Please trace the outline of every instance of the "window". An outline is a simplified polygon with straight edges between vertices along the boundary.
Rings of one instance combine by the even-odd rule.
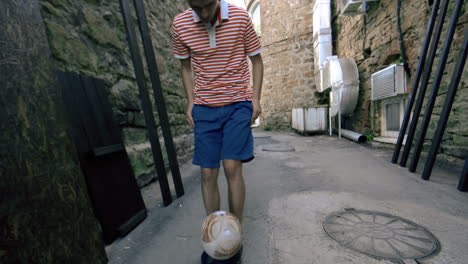
[[[382,117],[381,121],[382,127],[381,135],[385,137],[398,137],[399,132],[404,115],[407,99],[406,101],[406,97],[396,97],[398,98],[384,99],[382,102],[382,113],[381,117]]]
[[[255,30],[259,37],[260,35],[261,37],[261,12],[260,1],[253,1],[249,8],[249,12],[252,18],[253,23]]]

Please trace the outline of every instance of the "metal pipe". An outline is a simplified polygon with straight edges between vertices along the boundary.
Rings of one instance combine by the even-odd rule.
[[[120,5],[125,24],[130,53],[134,67],[134,70],[140,95],[141,102],[146,125],[148,132],[154,162],[162,195],[164,207],[172,203],[172,197],[168,181],[162,153],[153,113],[152,107],[146,83],[143,64],[137,41],[136,33],[129,5],[128,0],[120,0]]]
[[[407,162],[408,157],[411,149],[413,140],[419,117],[422,107],[425,95],[428,82],[430,78],[430,74],[432,70],[432,66],[435,58],[436,53],[446,14],[448,8],[449,0],[444,0],[440,15],[439,15],[436,27],[435,35],[431,43],[429,54],[428,61],[425,66],[425,69],[423,74],[421,86],[419,90],[418,96],[410,125],[403,153],[400,162],[400,166],[405,167]]]
[[[415,172],[417,167],[420,156],[427,131],[430,121],[440,85],[447,61],[456,27],[460,14],[461,8],[463,4],[463,0],[457,0],[456,3],[455,10],[453,11],[452,18],[449,25],[449,29],[447,33],[445,42],[442,54],[435,79],[433,83],[431,93],[429,97],[429,101],[426,103],[424,116],[416,143],[414,149],[412,158],[409,167],[409,171]]]
[[[439,8],[440,0],[435,0],[433,7],[432,12],[427,31],[422,51],[421,52],[419,63],[417,70],[416,76],[413,83],[413,87],[410,98],[406,107],[404,116],[395,148],[394,151],[391,162],[395,164],[397,163],[401,148],[408,125],[411,113],[416,96],[420,80],[424,67],[427,53],[430,42],[432,36],[433,30],[437,15],[437,12]]]
[[[436,131],[432,140],[432,144],[425,165],[422,175],[423,180],[429,180],[436,158],[437,154],[448,120],[455,97],[456,93],[463,71],[466,62],[468,51],[468,27],[466,27],[464,33],[464,37],[463,44],[461,47],[456,64],[447,93],[443,108],[441,113]]]
[[[134,0],[135,7],[139,25],[141,37],[144,49],[144,53],[146,60],[153,90],[153,94],[157,109],[161,128],[164,139],[166,150],[177,197],[179,198],[184,195],[184,190],[177,159],[177,154],[174,146],[166,105],[163,94],[155,56],[149,28],[145,12],[145,9],[143,0]]]
[[[403,63],[403,66],[406,73],[409,77],[411,77],[411,73],[408,65],[408,61],[404,39],[402,30],[401,19],[401,12],[402,0],[398,0],[397,3],[397,25],[400,47],[401,54]]]
[[[341,129],[341,135],[344,137],[352,140],[359,143],[363,143],[367,141],[367,137],[366,136],[353,131],[348,130],[344,129]]]

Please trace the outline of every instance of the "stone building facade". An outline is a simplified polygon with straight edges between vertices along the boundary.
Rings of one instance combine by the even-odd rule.
[[[381,101],[369,101],[371,93],[371,74],[388,66],[393,63],[401,63],[402,59],[397,24],[397,1],[385,1],[369,2],[367,14],[352,16],[339,16],[341,6],[335,6],[335,12],[333,16],[336,41],[334,43],[334,48],[339,57],[351,57],[355,59],[360,73],[360,80],[361,84],[358,105],[353,116],[348,121],[348,128],[364,133],[370,131],[377,135],[382,135],[382,112]],[[418,66],[418,61],[423,45],[432,7],[432,1],[412,0],[403,0],[401,8],[401,25],[410,74],[407,83],[410,92]],[[465,68],[441,146],[441,153],[439,157],[461,164],[468,155],[468,106],[467,102],[468,88],[468,67]],[[426,143],[431,141],[436,127],[455,64],[463,39],[463,30],[467,27],[468,17],[467,9],[462,9],[462,14],[458,21],[457,27],[448,61],[442,81],[428,132],[426,136]],[[431,78],[426,93],[427,98],[430,93],[432,80],[436,74],[437,68],[455,1],[451,1],[438,47],[437,56],[432,68]],[[366,111],[366,107],[370,107],[370,111]]]
[[[260,0],[261,8],[262,42],[265,48],[263,55],[265,63],[265,76],[262,102],[263,110],[261,125],[266,128],[283,129],[291,127],[291,109],[297,107],[311,107],[328,103],[326,94],[317,92],[313,67],[312,16],[313,0]],[[339,57],[352,57],[356,62],[359,70],[360,88],[357,106],[352,116],[343,121],[345,128],[372,136],[381,136],[382,132],[382,108],[381,101],[371,101],[371,74],[395,63],[401,63],[402,60],[397,23],[397,1],[387,0],[367,2],[367,13],[350,16],[341,16],[341,1],[337,2],[332,1],[332,14],[331,18],[333,54]],[[400,21],[411,76],[406,80],[410,91],[416,71],[432,6],[432,1],[416,0],[402,0]],[[441,147],[441,157],[459,163],[468,156],[468,123],[466,98],[468,91],[466,66]],[[463,30],[467,25],[468,14],[464,8],[458,22],[454,41],[445,72],[452,73],[458,52],[463,40]],[[432,138],[450,80],[451,74],[444,74],[429,130],[426,138],[427,142]],[[451,1],[441,40],[445,36],[455,0]],[[433,77],[439,62],[437,57],[433,67]],[[444,44],[439,44],[439,55]],[[430,93],[429,85],[426,97]],[[251,6],[252,1],[247,1]]]
[[[156,178],[154,163],[141,104],[132,61],[130,56],[123,19],[118,1],[100,0],[80,0],[76,1],[58,0],[40,0],[53,57],[57,63],[57,68],[67,71],[77,72],[104,80],[109,94],[116,120],[122,129],[125,145],[140,186],[147,184]],[[180,63],[172,56],[171,35],[172,18],[178,13],[187,8],[187,3],[183,0],[177,1],[145,1],[145,6],[162,86],[179,163],[184,162],[190,158],[193,150],[193,138],[185,117],[186,105],[185,95],[180,76]],[[153,98],[147,70],[146,75],[148,82],[147,86],[149,90],[162,148],[164,145],[155,104]],[[134,14],[133,1],[129,1],[132,12]],[[168,167],[167,157],[164,165]],[[137,38],[141,39],[137,29]],[[144,59],[141,48],[140,53]],[[167,151],[163,150],[164,156]]]
[[[261,40],[265,50],[262,54],[265,66],[264,77],[264,82],[261,102],[263,110],[261,118],[261,123],[264,128],[281,129],[288,129],[291,125],[291,109],[301,107],[311,107],[319,105],[319,98],[314,87],[312,17],[312,0],[261,0]],[[254,1],[248,1],[247,8],[251,7]]]

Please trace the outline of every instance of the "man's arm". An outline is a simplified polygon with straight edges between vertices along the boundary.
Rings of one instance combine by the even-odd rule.
[[[252,121],[256,120],[261,113],[262,111],[260,103],[262,85],[263,81],[263,63],[262,58],[260,54],[258,54],[253,56],[249,57],[252,63],[253,86],[253,94],[252,98],[253,110]]]
[[[187,109],[186,116],[188,121],[192,128],[194,127],[194,122],[192,116],[192,111],[194,103],[194,93],[193,91],[194,87],[194,83],[191,64],[191,61],[190,56],[189,58],[181,60],[182,72],[182,76],[183,84],[185,88],[187,97]]]

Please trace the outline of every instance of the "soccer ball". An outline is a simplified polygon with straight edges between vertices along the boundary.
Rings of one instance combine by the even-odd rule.
[[[213,258],[219,260],[224,260],[232,257],[238,252],[241,246],[242,236],[241,224],[235,215],[224,211],[217,211],[207,216],[203,224],[202,231],[202,244],[206,253]]]

